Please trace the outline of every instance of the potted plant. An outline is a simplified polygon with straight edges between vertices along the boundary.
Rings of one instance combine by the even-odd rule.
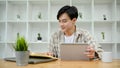
[[[105,32],[101,32],[103,42],[105,39]]]
[[[16,60],[16,64],[19,66],[23,66],[28,64],[29,56],[28,44],[27,43],[24,37],[19,35],[19,33],[17,33],[17,39],[15,45],[13,46],[15,50]]]
[[[42,17],[41,16],[41,12],[40,13],[39,11],[38,16],[39,21]]]
[[[40,33],[38,33],[38,35],[37,40],[40,41],[42,40],[42,36],[41,38]]]
[[[103,14],[103,19],[106,20],[107,20],[106,16],[107,15]]]
[[[78,14],[81,20],[83,17],[81,12],[80,11]]]
[[[20,16],[21,15],[17,14],[17,20],[20,20]]]

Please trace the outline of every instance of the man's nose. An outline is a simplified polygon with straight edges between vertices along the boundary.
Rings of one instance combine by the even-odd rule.
[[[63,24],[63,22],[60,22],[61,27]]]

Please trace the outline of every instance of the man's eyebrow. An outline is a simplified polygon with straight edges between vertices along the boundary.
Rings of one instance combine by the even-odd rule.
[[[68,20],[66,19],[62,19],[62,21],[64,20]]]
[[[59,20],[59,21],[63,21],[68,19],[61,19],[63,20]]]

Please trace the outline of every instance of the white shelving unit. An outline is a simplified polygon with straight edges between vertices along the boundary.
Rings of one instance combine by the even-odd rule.
[[[109,51],[113,52],[113,55],[114,59],[120,59],[120,16],[120,0],[0,0],[0,58],[8,57],[10,56],[14,56],[14,51],[12,47],[12,46],[15,42],[18,31],[21,35],[24,35],[27,40],[29,44],[29,50],[33,52],[47,52],[48,50],[48,46],[50,37],[54,32],[59,30],[59,27],[58,22],[56,16],[58,11],[62,6],[67,5],[73,5],[77,7],[79,12],[78,20],[76,24],[77,26],[87,30],[92,34],[97,42],[100,43],[105,51]],[[37,41],[38,32],[39,34],[40,32],[42,39],[42,41]],[[105,39],[103,41],[101,32],[104,32]]]

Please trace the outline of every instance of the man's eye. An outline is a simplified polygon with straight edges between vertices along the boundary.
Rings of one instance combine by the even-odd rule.
[[[65,23],[68,21],[66,20],[61,21],[64,23]]]

